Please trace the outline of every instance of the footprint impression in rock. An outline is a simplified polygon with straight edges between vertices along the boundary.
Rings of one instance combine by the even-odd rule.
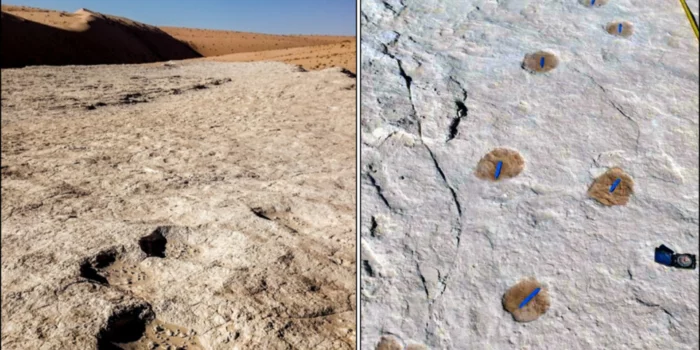
[[[545,51],[537,51],[537,52],[526,54],[522,64],[522,68],[528,71],[535,73],[541,73],[550,71],[557,67],[559,63],[559,59],[555,54]]]
[[[393,337],[389,336],[383,336],[380,340],[378,344],[376,345],[375,350],[402,350],[403,347],[397,339]]]
[[[587,7],[598,7],[606,5],[608,2],[608,0],[579,0],[579,2],[583,5]]]
[[[633,34],[634,30],[633,26],[631,22],[623,21],[615,21],[607,24],[605,28],[608,33],[615,36],[629,37]]]
[[[498,181],[517,176],[524,168],[525,162],[522,156],[517,151],[505,148],[496,148],[484,156],[479,162],[476,169],[475,174],[478,177],[485,180]],[[496,176],[499,161],[502,162],[498,178]]]
[[[417,343],[410,343],[406,345],[405,349],[403,347],[400,342],[396,338],[389,336],[383,336],[379,342],[376,346],[375,350],[428,350],[428,349],[425,345]]]
[[[511,313],[516,321],[521,322],[528,322],[533,321],[540,317],[542,314],[546,313],[550,306],[550,301],[547,289],[540,284],[535,278],[528,278],[517,283],[506,292],[503,297],[503,303],[504,309]],[[526,299],[531,296],[534,291],[539,288],[539,292],[526,303]]]
[[[609,170],[595,179],[588,191],[589,196],[595,199],[602,204],[607,206],[618,205],[626,205],[633,190],[634,183],[631,177],[620,168],[616,167]],[[613,186],[618,178],[617,184]]]

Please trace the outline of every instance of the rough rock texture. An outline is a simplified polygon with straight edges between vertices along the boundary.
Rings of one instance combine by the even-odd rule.
[[[355,349],[355,81],[339,69],[308,72],[280,63],[201,63],[73,67],[38,67],[2,70],[2,349],[110,349],[110,343],[129,343],[127,349],[150,343],[178,345],[177,334],[184,333],[204,349]]]
[[[653,263],[654,248],[662,243],[689,253],[698,253],[698,43],[677,1],[633,2],[622,0],[591,8],[576,1],[367,0],[362,2],[362,76],[361,253],[362,347],[373,348],[386,333],[400,338],[402,344],[419,343],[434,349],[694,349],[698,347],[698,271],[678,270]],[[550,289],[551,309],[535,322],[517,323],[502,306],[502,295],[523,276],[535,276]],[[626,206],[605,207],[586,193],[594,179],[611,167],[621,167],[635,180],[635,194]],[[499,182],[484,181],[473,175],[480,157],[499,146],[519,151],[528,164],[517,177]],[[520,67],[525,54],[542,50],[555,53],[560,59],[557,69],[533,75]],[[617,19],[634,23],[635,33],[627,39],[607,34],[604,25]]]

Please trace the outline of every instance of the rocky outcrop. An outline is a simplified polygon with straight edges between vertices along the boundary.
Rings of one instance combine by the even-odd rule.
[[[698,244],[698,43],[677,2],[571,1],[562,2],[366,0],[362,4],[361,153],[362,348],[374,348],[387,335],[404,344],[423,344],[433,349],[582,349],[659,348],[692,349],[698,347],[698,272],[673,270],[653,262],[654,247],[667,242],[695,254]],[[502,304],[503,293],[525,276],[535,276],[547,289],[551,304],[549,311],[530,323],[517,323]],[[588,189],[598,176],[618,166],[634,180],[634,192],[625,206],[604,206],[589,196]],[[526,165],[516,177],[485,181],[474,174],[481,158],[498,147],[518,151]],[[610,22],[634,25],[634,35],[611,35],[606,29]]]

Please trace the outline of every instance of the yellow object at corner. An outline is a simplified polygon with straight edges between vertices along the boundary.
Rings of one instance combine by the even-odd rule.
[[[700,40],[697,23],[696,23],[695,19],[688,6],[685,0],[680,0],[682,6],[684,10],[692,28],[696,36],[696,39]]]

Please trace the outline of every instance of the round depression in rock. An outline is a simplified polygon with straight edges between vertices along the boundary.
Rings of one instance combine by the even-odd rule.
[[[608,2],[608,0],[579,0],[579,2],[583,5],[587,7],[598,7],[606,5]]]
[[[634,183],[631,177],[620,168],[616,167],[610,169],[606,172],[595,179],[588,191],[589,196],[595,199],[602,204],[607,206],[620,205],[625,205],[629,201],[629,197],[633,194]]]
[[[378,344],[376,346],[375,350],[402,350],[403,347],[396,338],[389,336],[383,336],[380,340]]]
[[[558,66],[559,60],[557,56],[553,53],[545,51],[537,51],[537,52],[526,54],[522,64],[522,68],[527,70],[531,72],[538,72],[538,73],[551,71]]]
[[[521,281],[510,288],[503,296],[503,305],[505,310],[511,313],[516,321],[521,322],[528,322],[533,321],[540,317],[542,314],[546,313],[550,306],[550,301],[547,289],[540,284],[535,278],[529,278]],[[526,300],[538,287],[540,291],[523,305]]]
[[[608,33],[615,36],[629,37],[633,34],[634,30],[633,24],[631,22],[623,21],[615,21],[607,24],[605,28]]]
[[[505,148],[496,148],[484,156],[477,165],[475,175],[480,178],[486,180],[498,181],[504,179],[512,178],[520,174],[524,168],[525,162],[522,156],[517,151]],[[498,179],[496,176],[499,161],[502,162]]]

